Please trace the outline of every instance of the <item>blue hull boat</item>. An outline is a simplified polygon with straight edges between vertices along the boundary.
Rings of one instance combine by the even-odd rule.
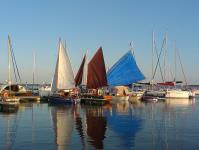
[[[54,105],[65,105],[72,104],[76,104],[80,102],[80,99],[76,99],[68,98],[61,96],[50,96],[49,99],[49,104]]]

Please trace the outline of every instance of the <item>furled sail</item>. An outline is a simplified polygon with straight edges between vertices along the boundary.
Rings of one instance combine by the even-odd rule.
[[[145,78],[141,71],[139,69],[136,63],[131,51],[128,51],[127,53],[116,62],[108,72],[107,75],[108,84],[112,86],[130,85],[131,84],[144,79]]]
[[[101,46],[97,51],[93,57],[90,61],[88,65],[88,69],[87,82],[87,88],[91,89],[95,89],[105,86],[107,86],[107,82],[106,71],[104,60],[102,48]]]
[[[57,90],[66,89],[70,89],[75,87],[75,84],[74,77],[71,64],[69,58],[65,49],[61,41],[60,40],[59,45],[58,56],[55,71],[53,81],[52,88],[51,90],[54,94]]]

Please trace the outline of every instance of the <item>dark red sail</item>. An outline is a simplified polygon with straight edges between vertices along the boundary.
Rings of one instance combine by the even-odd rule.
[[[105,86],[107,86],[107,82],[106,71],[104,60],[103,54],[102,47],[100,47],[95,54],[91,60],[88,65],[88,69],[87,82],[87,88],[91,89],[95,89]]]
[[[86,54],[83,58],[82,62],[78,71],[75,78],[75,82],[76,86],[80,85],[82,83],[82,79],[84,67],[86,58]]]

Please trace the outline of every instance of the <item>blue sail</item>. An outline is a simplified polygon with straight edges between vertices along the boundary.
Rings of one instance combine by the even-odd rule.
[[[145,79],[144,75],[142,73],[139,69],[136,63],[131,51],[128,51],[125,55],[118,60],[107,73],[108,85],[113,86],[129,85],[138,81]]]

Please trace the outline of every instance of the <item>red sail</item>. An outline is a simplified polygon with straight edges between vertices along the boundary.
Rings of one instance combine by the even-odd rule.
[[[91,89],[95,89],[105,86],[107,86],[107,82],[106,71],[104,60],[103,54],[102,47],[100,47],[95,54],[91,60],[88,65],[88,69],[87,82],[87,88]]]
[[[76,86],[80,85],[82,82],[83,71],[85,63],[86,58],[86,54],[83,59],[79,69],[75,78],[75,82]]]

